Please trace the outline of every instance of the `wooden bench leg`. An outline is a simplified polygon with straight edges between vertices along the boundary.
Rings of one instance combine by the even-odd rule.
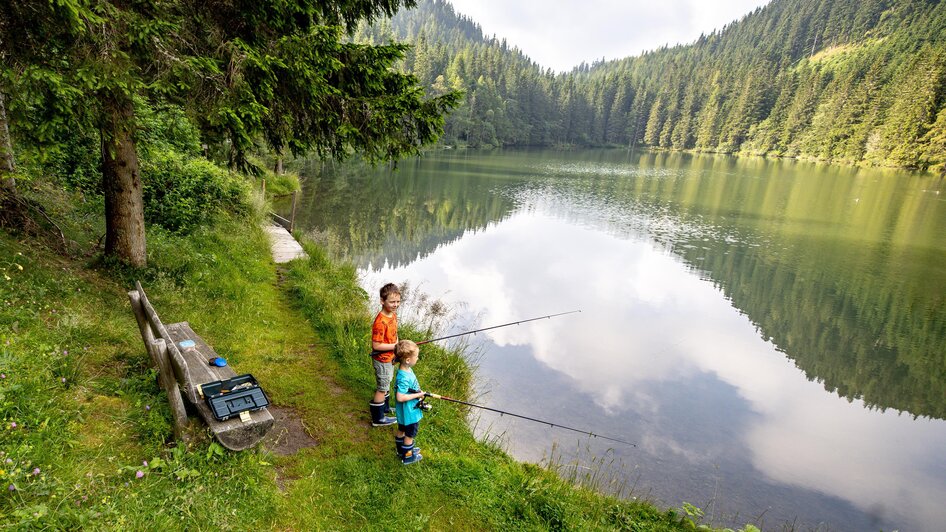
[[[145,316],[139,294],[136,290],[128,293],[143,340],[154,365],[159,370],[159,384],[167,393],[172,413],[175,439],[186,439],[186,429],[188,425],[188,419],[180,390],[168,357],[168,348],[164,338],[156,338]]]
[[[162,337],[151,341],[152,358],[158,362],[159,370],[159,377],[163,387],[168,395],[169,403],[172,412],[175,438],[179,440],[186,439],[186,429],[189,423],[181,392],[173,373],[168,356],[167,344]]]

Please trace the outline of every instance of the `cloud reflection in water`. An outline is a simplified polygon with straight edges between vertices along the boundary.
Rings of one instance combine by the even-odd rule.
[[[751,520],[760,510],[750,491],[769,494],[764,504],[783,506],[768,513],[788,520],[807,511],[812,521],[829,520],[835,529],[889,525],[907,528],[913,515],[923,523],[946,523],[946,481],[942,469],[942,450],[946,448],[946,424],[939,420],[914,420],[911,416],[865,409],[860,400],[846,401],[811,381],[759,333],[754,324],[731,304],[719,288],[642,233],[621,238],[595,227],[594,216],[569,216],[532,204],[510,217],[464,237],[407,266],[362,272],[370,294],[385,281],[409,281],[436,297],[466,304],[485,326],[580,308],[583,313],[488,331],[477,337],[486,347],[480,377],[497,385],[488,396],[490,406],[640,442],[639,450],[617,449],[647,482],[664,482],[657,492],[671,505],[714,498],[713,474],[729,489],[737,485],[750,494],[731,496],[721,504]],[[508,432],[513,455],[535,460],[531,446],[546,450],[551,443],[547,428],[517,424]],[[520,360],[518,371],[500,367],[502,357],[525,352],[542,366],[537,369]],[[553,411],[533,408],[547,393],[562,397]],[[542,371],[550,375],[548,384],[533,381]],[[806,490],[786,498],[787,486]],[[599,409],[590,413],[585,397]],[[510,427],[507,419],[496,427]],[[872,515],[860,515],[848,506]]]

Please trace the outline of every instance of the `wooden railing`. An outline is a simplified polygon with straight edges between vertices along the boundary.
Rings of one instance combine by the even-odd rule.
[[[273,196],[273,199],[291,196],[291,207],[290,216],[288,219],[274,212],[269,213],[271,218],[277,223],[282,226],[291,233],[293,232],[296,214],[298,193],[299,192],[295,191],[290,194],[286,194],[275,196]]]

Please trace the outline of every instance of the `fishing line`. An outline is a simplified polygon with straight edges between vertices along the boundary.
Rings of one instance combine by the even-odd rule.
[[[416,342],[416,345],[423,345],[429,343],[485,331],[518,324],[570,314],[577,313],[581,313],[580,309],[571,311],[559,313],[511,322],[499,325],[463,332],[442,337]],[[374,356],[384,352],[382,351],[372,350],[369,356]]]
[[[539,423],[548,425],[553,428],[559,428],[591,436],[595,438],[599,438],[635,447],[636,449],[637,444],[620,439],[602,435],[588,431],[567,426],[561,424],[522,415],[485,406],[460,400],[437,394],[425,392],[425,397],[433,397],[433,398],[477,408],[515,417]]]
[[[512,322],[474,330],[441,337],[417,342],[417,345],[421,345],[433,342],[476,333],[484,331],[523,323],[575,313],[580,313],[581,309],[554,314]]]

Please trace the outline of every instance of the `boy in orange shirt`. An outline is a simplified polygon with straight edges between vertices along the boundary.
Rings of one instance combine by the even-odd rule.
[[[372,400],[369,404],[372,420],[372,426],[376,427],[390,425],[396,423],[396,418],[388,417],[388,412],[393,413],[393,409],[389,405],[390,387],[394,374],[393,364],[395,347],[398,341],[396,311],[399,306],[401,297],[398,287],[394,283],[389,283],[380,288],[380,294],[382,309],[375,318],[372,328],[372,357],[376,380],[376,390]]]

